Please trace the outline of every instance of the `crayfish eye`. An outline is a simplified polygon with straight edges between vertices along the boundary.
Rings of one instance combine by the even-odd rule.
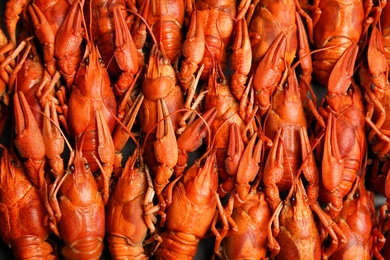
[[[347,91],[348,96],[349,95],[352,95],[353,94],[353,90],[352,87],[349,87]]]
[[[88,57],[84,59],[84,64],[87,65],[89,64],[89,58]]]
[[[85,163],[84,166],[86,170],[89,170],[90,168],[89,164],[87,163]]]
[[[73,165],[72,164],[69,168],[69,169],[73,174],[75,170],[75,166]]]
[[[222,82],[223,84],[223,79],[221,78],[217,78],[217,83],[221,84]]]
[[[291,203],[294,207],[296,203],[296,196],[293,196],[291,199]]]
[[[98,58],[98,62],[101,64],[103,64],[104,63],[102,58]]]
[[[360,193],[358,190],[354,195],[354,199],[359,199],[360,197]]]
[[[28,54],[28,59],[33,60],[34,59],[34,55],[31,53]]]

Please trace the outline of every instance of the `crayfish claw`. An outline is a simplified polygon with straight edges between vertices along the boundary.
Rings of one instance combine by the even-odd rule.
[[[98,159],[94,156],[99,166],[102,173],[101,175],[103,179],[103,199],[105,204],[107,204],[109,197],[109,184],[111,176],[113,171],[113,167],[115,160],[115,149],[112,137],[111,138],[111,133],[105,118],[101,110],[96,110],[96,120],[98,136],[98,154],[102,164],[100,163]]]
[[[183,89],[186,91],[192,83],[194,79],[193,73],[197,70],[199,64],[202,60],[206,49],[205,44],[205,37],[203,25],[199,17],[200,17],[197,10],[194,12],[192,12],[190,25],[187,34],[186,39],[183,44],[183,55],[185,59],[182,64],[182,66],[179,75],[179,80]]]
[[[300,64],[302,68],[302,73],[300,77],[299,87],[301,94],[301,98],[303,101],[307,99],[307,93],[309,89],[312,78],[311,74],[313,70],[312,59],[310,53],[310,48],[306,31],[301,18],[298,12],[296,12],[296,19],[298,30],[299,38],[298,36],[299,44],[299,52]],[[311,92],[312,98],[314,98],[315,102],[317,101],[315,96],[312,95],[315,94]]]
[[[177,142],[171,119],[170,118],[168,109],[166,104],[163,99],[159,99],[157,103],[158,124],[157,128],[156,139],[157,139],[154,143],[155,156],[160,165],[158,167],[156,176],[155,181],[155,186],[156,192],[159,196],[168,182],[173,173],[173,167],[177,164],[178,158],[178,151]]]
[[[368,67],[370,74],[370,81],[371,79],[374,86],[374,92],[377,98],[382,99],[383,97],[383,91],[385,90],[388,83],[387,74],[388,66],[387,68],[387,63],[383,41],[383,37],[376,26],[372,30],[370,40],[368,45],[367,54]]]
[[[287,38],[282,32],[275,40],[259,64],[254,74],[253,87],[255,91],[255,96],[256,104],[258,104],[262,116],[267,112],[269,107],[270,107],[271,97],[276,89],[283,76],[283,72],[285,69],[285,63],[284,54],[286,50]]]
[[[248,144],[244,151],[241,159],[239,165],[236,178],[236,184],[235,184],[237,195],[240,201],[246,201],[250,188],[249,183],[253,181],[257,175],[259,171],[260,167],[259,165],[261,157],[261,154],[263,143],[261,139],[255,144],[257,138],[257,134],[254,134]]]
[[[354,72],[356,57],[358,53],[359,48],[356,43],[354,43],[347,49],[346,49],[344,53],[339,59],[336,63],[329,77],[328,90],[328,95],[341,95],[347,92],[347,88],[351,85],[352,76]],[[337,111],[340,109],[332,107],[332,109]],[[335,104],[338,101],[336,100]]]
[[[114,52],[116,62],[121,70],[124,71],[120,76],[118,80],[115,85],[116,94],[121,96],[130,86],[133,82],[134,78],[134,75],[138,72],[139,68],[138,55],[137,49],[123,17],[121,11],[119,7],[114,7],[113,14],[114,12],[114,22],[116,34],[115,43],[116,48]]]
[[[49,160],[52,171],[55,177],[63,176],[64,172],[64,165],[62,160],[61,155],[64,149],[64,138],[62,134],[60,129],[58,116],[55,107],[54,103],[50,102],[51,103],[46,103],[44,110],[43,129],[43,133],[46,155]]]
[[[245,19],[244,18],[252,2],[253,1],[247,0],[241,0],[238,7],[238,13],[236,17],[237,20]]]
[[[227,173],[231,176],[236,176],[239,166],[242,157],[244,152],[244,143],[241,136],[241,132],[239,126],[235,123],[233,123],[229,125],[229,132],[230,130],[229,139],[229,143],[227,151],[227,157],[225,160],[225,164]]]
[[[147,20],[150,1],[149,0],[145,0],[144,2],[143,0],[138,12],[142,16],[140,17],[136,16],[134,23],[131,30],[131,34],[135,45],[137,50],[138,60],[139,66],[142,67],[144,66],[144,54],[142,50],[145,44],[147,35],[145,23],[142,21],[141,17],[144,17],[142,18]]]
[[[280,202],[279,191],[277,186],[277,182],[282,178],[284,172],[283,161],[283,157],[284,153],[283,142],[284,130],[283,128],[280,130],[278,130],[274,139],[274,142],[265,164],[263,179],[267,199],[272,209],[275,210],[278,206]]]
[[[188,126],[185,129],[177,139],[178,151],[178,161],[175,167],[175,175],[177,176],[181,175],[185,168],[187,167],[188,155],[189,152],[193,152],[201,146],[203,142],[203,138],[211,131],[209,127],[217,116],[217,108],[213,107],[207,111],[204,115],[193,122]]]
[[[45,66],[52,77],[56,71],[54,55],[55,35],[51,26],[47,20],[45,16],[36,4],[32,3],[28,8],[29,13],[35,29],[35,33],[40,41],[44,47],[44,54]]]
[[[302,170],[305,177],[308,182],[307,191],[309,203],[316,203],[319,191],[319,182],[318,171],[315,160],[313,155],[311,146],[307,132],[306,127],[303,126],[300,130],[300,136],[302,151]]]
[[[80,47],[83,39],[84,28],[82,26],[82,9],[85,1],[74,1],[62,25],[59,29],[57,33],[54,55],[57,60],[57,64],[60,72],[65,79],[69,90],[72,85],[81,60],[82,59],[82,55]]]
[[[245,19],[242,19],[237,22],[237,31],[235,39],[233,46],[233,52],[231,58],[231,67],[234,72],[231,78],[231,91],[234,96],[239,100],[241,100],[245,88],[245,84],[247,80],[247,76],[251,70],[252,62],[252,50],[249,36],[248,27]]]
[[[15,131],[16,135],[15,144],[21,156],[27,160],[26,162],[27,172],[31,180],[38,187],[42,189],[45,185],[44,172],[43,168],[45,160],[45,149],[43,137],[41,131],[28,103],[23,92],[18,92],[14,94]]]
[[[343,202],[343,197],[340,193],[339,187],[342,181],[343,171],[344,173],[344,167],[339,148],[339,146],[336,134],[337,125],[337,121],[332,113],[330,113],[328,119],[327,126],[325,136],[325,142],[323,155],[322,170],[322,176],[323,174],[322,182],[326,191],[333,193],[330,198],[332,200],[329,206],[330,211],[329,214],[332,219],[340,213]]]

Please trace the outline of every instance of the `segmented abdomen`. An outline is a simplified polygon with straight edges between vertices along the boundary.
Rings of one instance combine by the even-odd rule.
[[[104,245],[103,242],[103,236],[101,237],[90,237],[83,239],[79,240],[73,244],[71,245],[65,245],[61,252],[65,259],[99,259],[99,258],[102,253]]]
[[[181,56],[183,39],[182,26],[177,20],[162,20],[156,22],[153,26],[153,32],[155,36],[158,41],[162,42],[165,52],[168,58],[172,64]]]
[[[347,158],[348,159],[343,159],[344,168],[342,181],[340,185],[338,186],[341,194],[344,197],[350,192],[355,181],[357,176],[358,171],[361,167],[360,161]]]
[[[144,249],[141,242],[141,244],[133,244],[131,240],[129,238],[122,236],[110,234],[107,238],[109,245],[109,249],[111,256],[115,258],[116,259],[125,259],[144,260],[149,259],[144,253]]]
[[[37,259],[44,259],[48,260],[55,259],[57,258],[52,254],[53,250],[52,246],[48,243],[44,241],[40,238],[36,236],[25,236],[12,241],[10,247],[13,248],[13,254],[16,259],[23,259],[27,260],[32,259],[30,260]]]
[[[163,241],[160,246],[155,255],[157,259],[162,260],[190,259],[193,259],[196,253],[199,241],[199,240],[196,236],[185,233],[179,232],[172,231],[168,232],[165,232],[161,234]]]

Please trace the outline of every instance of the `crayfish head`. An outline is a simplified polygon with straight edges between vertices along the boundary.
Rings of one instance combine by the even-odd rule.
[[[283,80],[273,96],[272,100],[273,106],[276,111],[280,107],[288,107],[289,112],[295,111],[299,108],[302,108],[302,105],[300,93],[296,76],[294,70],[288,69],[287,81],[283,82]]]
[[[70,87],[72,86],[76,75],[76,71],[77,71],[79,67],[78,63],[79,61],[80,60],[73,57],[70,57],[66,59],[59,59],[57,60],[58,66],[60,69],[58,70],[62,73],[61,74],[65,79],[67,86]]]
[[[302,180],[299,178],[297,185],[293,203],[295,207],[300,208],[309,208],[309,207],[306,190],[305,189]]]
[[[331,109],[332,111],[336,112],[341,110],[342,103],[343,99],[341,95],[333,95],[328,93],[325,98],[326,102]]]
[[[358,176],[353,187],[344,203],[343,209],[341,213],[341,216],[355,233],[362,234],[370,234],[373,224],[376,220],[376,215],[374,203],[374,199],[373,194],[367,191],[364,184],[364,180]]]
[[[103,59],[102,59],[97,47],[95,44],[89,44],[86,49],[82,62],[76,76],[76,80],[75,84],[82,92],[84,96],[92,97],[101,98],[102,92],[105,88],[106,85],[110,85],[110,81]]]
[[[355,106],[356,107],[362,111],[364,111],[364,107],[360,104],[363,104],[361,91],[356,86],[352,85],[350,85],[345,92],[341,93],[337,93],[329,91],[325,97],[325,99],[331,110],[335,112],[339,112],[346,108],[347,107]]]
[[[287,104],[298,105],[296,104],[301,104],[301,100],[300,93],[298,86],[298,83],[295,71],[290,69],[288,70],[289,76],[288,74],[287,84],[284,85],[285,97],[285,101]]]
[[[223,90],[221,89],[229,89],[227,80],[226,79],[222,71],[220,72],[219,73],[218,68],[214,67],[213,68],[210,73],[208,81],[207,89],[208,89],[210,95],[216,95],[221,94],[218,92]]]
[[[268,89],[261,89],[255,91],[255,101],[256,105],[258,105],[261,112],[263,114],[268,110],[271,104],[270,99],[271,94]]]
[[[86,67],[86,69],[87,73],[92,74],[96,69],[99,70],[99,68],[104,68],[105,66],[100,54],[96,45],[92,44],[91,44],[86,48],[85,53],[82,61],[82,65]]]
[[[171,64],[169,59],[165,57],[165,55],[159,50],[157,45],[154,45],[152,49],[150,54],[149,61],[146,74],[148,75],[145,77],[150,77],[164,75],[175,75],[175,72]]]
[[[75,185],[79,185],[82,187],[89,185],[89,181],[92,180],[95,185],[96,181],[92,178],[94,178],[90,169],[90,167],[82,152],[80,148],[79,147],[76,151],[72,151],[71,153],[71,157],[69,161],[68,166],[67,173],[72,175]]]
[[[146,72],[144,83],[142,85],[142,91],[145,96],[151,97],[160,98],[166,95],[170,90],[176,86],[177,80],[175,71],[170,62],[158,49],[155,45],[151,52],[151,53],[147,67]]]

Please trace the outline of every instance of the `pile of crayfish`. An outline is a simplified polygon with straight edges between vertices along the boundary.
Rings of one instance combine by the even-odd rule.
[[[100,259],[105,248],[113,259],[193,259],[197,254],[200,241],[207,238],[214,244],[207,258],[219,259],[390,259],[390,23],[390,5],[385,1],[295,0],[193,0],[126,0],[7,0],[2,6],[0,37],[0,226],[0,236],[16,259]]]

